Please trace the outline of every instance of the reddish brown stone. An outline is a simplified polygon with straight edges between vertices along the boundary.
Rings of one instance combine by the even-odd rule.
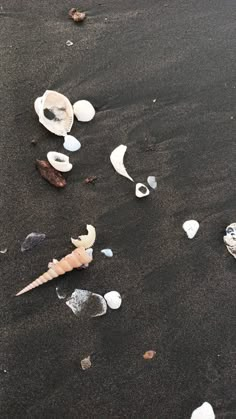
[[[42,177],[48,181],[49,183],[58,188],[62,188],[66,186],[66,181],[62,174],[51,166],[49,162],[41,160],[36,160],[36,166],[40,173]]]

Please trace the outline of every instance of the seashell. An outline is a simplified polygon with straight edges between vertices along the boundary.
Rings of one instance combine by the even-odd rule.
[[[112,309],[117,309],[121,306],[122,300],[121,295],[116,291],[110,291],[104,295],[104,299],[106,300],[108,306]]]
[[[73,46],[73,42],[69,40],[66,41],[66,46],[71,47],[69,46]]]
[[[73,152],[79,150],[81,148],[81,144],[74,136],[70,135],[66,135],[64,138],[64,140],[63,147],[68,151],[69,151]]]
[[[42,97],[38,97],[35,101],[34,104],[34,108],[37,115],[39,116],[40,110],[42,106]]]
[[[53,168],[48,161],[38,160],[36,160],[36,166],[40,173],[42,177],[55,187],[61,188],[66,186],[66,181],[62,174]]]
[[[184,223],[182,227],[184,231],[185,231],[189,239],[193,239],[197,233],[197,232],[199,228],[200,227],[198,222],[195,220],[189,220],[185,222]]]
[[[154,176],[150,176],[147,178],[147,182],[152,189],[156,189],[157,187],[156,177]]]
[[[45,283],[67,272],[71,271],[75,268],[78,268],[85,264],[91,263],[92,259],[87,253],[86,250],[82,247],[76,249],[71,253],[67,255],[57,262],[52,264],[48,271],[43,274],[15,295],[18,296],[31,290],[32,289],[37,287],[44,283]]]
[[[91,225],[88,225],[86,226],[88,233],[87,235],[82,235],[77,239],[75,239],[71,238],[71,242],[78,248],[82,246],[83,247],[86,249],[88,249],[92,247],[96,239],[96,232],[95,228]]]
[[[210,403],[206,402],[204,402],[201,406],[194,410],[191,416],[191,419],[215,419],[215,415],[212,407]]]
[[[83,22],[86,17],[86,14],[83,12],[81,12],[75,8],[71,8],[73,9],[70,9],[69,13],[69,17],[75,21],[73,22]]]
[[[226,229],[226,234],[223,239],[229,253],[235,258],[236,258],[236,223],[231,223]]]
[[[110,160],[113,166],[117,173],[129,179],[130,179],[133,183],[134,181],[129,175],[124,165],[124,156],[126,152],[127,148],[127,146],[123,145],[121,145],[116,148],[113,151],[110,156]]]
[[[136,186],[135,193],[136,197],[141,198],[148,196],[150,193],[149,189],[145,185],[141,183],[137,183]],[[144,188],[145,191],[143,192],[139,189]]]
[[[9,248],[3,248],[5,249],[1,249],[0,252],[2,254],[3,254],[7,253],[8,249]]]
[[[150,350],[146,351],[143,355],[143,358],[146,360],[150,360],[154,358],[156,355],[156,351],[152,350]]]
[[[84,370],[86,370],[90,368],[92,364],[91,365],[91,360],[89,355],[88,357],[87,357],[82,360],[81,361],[81,368]]]
[[[26,237],[21,245],[21,250],[22,252],[27,251],[41,243],[44,239],[45,241],[46,235],[43,233],[38,233],[32,232]]]
[[[112,256],[113,258],[113,253],[112,249],[102,249],[101,252],[102,253],[107,257],[111,258]]]
[[[91,121],[94,118],[95,114],[95,110],[93,106],[89,101],[85,100],[80,100],[76,102],[75,102],[73,106],[74,113],[78,121],[83,122],[87,122]]]
[[[42,97],[42,105],[40,106],[36,98],[36,103],[35,107],[39,112],[39,120],[41,124],[45,126],[48,130],[56,135],[60,136],[64,136],[71,131],[74,119],[74,115],[72,106],[70,102],[67,97],[55,91],[47,90]]]
[[[73,166],[72,165],[69,161],[69,157],[64,154],[53,151],[47,153],[47,158],[52,167],[61,172],[67,172],[71,170]]]
[[[65,302],[71,309],[75,315],[79,317],[82,315],[86,315],[89,317],[96,317],[101,316],[105,314],[107,310],[107,305],[105,299],[101,295],[85,290],[75,289],[70,298]]]

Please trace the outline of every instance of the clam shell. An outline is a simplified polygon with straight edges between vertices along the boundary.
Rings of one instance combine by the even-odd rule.
[[[78,121],[83,122],[87,122],[91,121],[94,118],[95,114],[95,110],[93,106],[89,101],[85,100],[80,100],[76,102],[75,102],[73,106],[74,113]]]
[[[54,151],[52,151],[47,153],[47,158],[50,164],[57,170],[61,172],[67,172],[71,170],[73,166],[72,165],[69,161],[69,157],[64,154]]]
[[[194,410],[194,411],[191,416],[191,419],[215,419],[215,415],[212,407],[210,403],[206,402],[204,402],[201,406]]]
[[[120,305],[121,307],[122,300],[121,295],[116,291],[110,291],[104,295],[104,299],[106,300],[107,304],[110,308],[116,310],[114,309],[119,309]]]
[[[36,114],[39,110],[39,120],[41,124],[45,126],[48,130],[56,135],[60,136],[64,136],[71,131],[74,119],[74,115],[72,106],[69,100],[63,95],[55,91],[47,90],[41,98],[42,106],[37,98],[35,102],[35,106]]]
[[[195,220],[187,220],[189,221],[185,221],[182,227],[185,232],[186,232],[187,236],[189,239],[193,239],[197,233],[199,229],[199,223]]]

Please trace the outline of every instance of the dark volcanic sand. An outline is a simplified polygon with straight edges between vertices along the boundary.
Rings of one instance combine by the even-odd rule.
[[[0,184],[1,198],[1,248],[9,247],[8,253],[0,255],[1,279],[1,418],[131,419],[188,419],[194,409],[206,400],[213,405],[217,418],[236,419],[236,262],[227,252],[222,240],[225,226],[236,220],[235,177],[235,98],[236,0],[108,0],[72,2],[63,0],[2,0],[0,9],[1,23],[1,168]],[[41,178],[35,167],[35,159],[45,159],[49,150],[64,151],[61,139],[48,132],[38,121],[33,108],[34,99],[47,89],[56,90],[67,95],[72,103],[79,99],[90,99],[97,109],[96,118],[89,124],[74,124],[72,132],[82,143],[81,151],[69,155],[74,166],[65,189],[57,190]],[[43,272],[53,257],[59,258],[71,250],[70,237],[85,233],[85,223],[95,224],[97,231],[94,263],[85,271],[76,271],[18,298],[13,295]],[[76,287],[102,293],[115,289],[123,295],[121,310],[106,313],[104,317],[81,322],[55,293],[56,285],[72,292]],[[134,184],[115,173],[109,161],[110,152],[121,143],[128,145],[126,168],[136,182],[145,182],[148,175],[157,175],[158,189],[146,199],[139,201],[134,197]],[[21,253],[20,244],[31,231],[46,233],[48,239],[30,252]],[[202,224],[198,234],[192,242],[186,238],[181,226],[184,220],[196,218]],[[80,26],[67,18],[68,10],[76,5],[87,12],[87,20]],[[79,361],[91,353],[92,368],[83,372]],[[105,247],[112,247],[115,256],[108,260],[99,251]],[[142,355],[147,349],[158,352],[152,361],[145,361]],[[84,178],[95,175],[99,178],[95,185],[85,185]],[[66,40],[74,41],[74,46],[66,47]]]

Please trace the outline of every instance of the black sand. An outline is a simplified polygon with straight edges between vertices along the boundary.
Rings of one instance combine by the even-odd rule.
[[[1,139],[0,143],[1,169],[0,183],[1,199],[1,249],[8,246],[8,253],[0,254],[1,276],[1,418],[81,418],[101,419],[116,418],[169,419],[188,419],[194,409],[205,401],[212,403],[217,418],[236,419],[236,308],[236,262],[227,252],[222,240],[225,227],[236,219],[235,178],[235,61],[236,39],[235,28],[236,0],[136,0],[83,1],[78,4],[89,16],[81,27],[67,18],[67,11],[77,4],[62,0],[2,0],[1,5]],[[94,121],[84,125],[75,123],[71,132],[82,142],[81,151],[70,155],[74,167],[65,190],[57,190],[40,177],[35,168],[35,159],[46,159],[46,153],[51,150],[63,151],[62,140],[51,134],[39,123],[33,109],[33,101],[47,89],[56,90],[67,95],[71,102],[86,98],[96,106],[98,112]],[[86,222],[96,225],[98,237],[95,248],[95,261],[88,270],[72,273],[16,299],[13,295],[43,272],[52,258],[62,256],[71,250],[70,237],[85,233]],[[102,293],[115,289],[123,295],[123,307],[101,318],[81,322],[55,294],[56,285],[71,293],[76,287]],[[126,168],[137,182],[145,182],[148,175],[157,175],[158,188],[149,198],[139,201],[134,197],[134,185],[114,172],[109,161],[110,152],[120,144],[127,144]],[[21,253],[20,245],[26,235],[33,231],[47,233],[47,240],[32,251]],[[181,226],[184,220],[196,218],[202,224],[198,234],[192,242],[186,238]],[[81,371],[80,360],[91,353],[92,369]],[[156,350],[157,356],[151,361],[144,361],[141,354],[150,349]],[[111,247],[115,253],[113,259],[106,259],[99,251],[105,247]],[[90,175],[99,176],[96,185],[84,185],[83,180]],[[66,47],[66,40],[74,41],[74,46]]]

